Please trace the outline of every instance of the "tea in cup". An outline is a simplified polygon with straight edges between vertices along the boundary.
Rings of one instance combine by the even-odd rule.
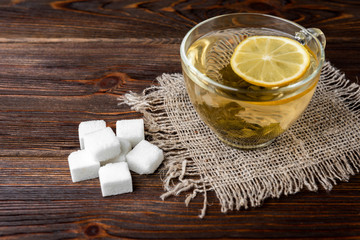
[[[234,147],[245,149],[257,148],[266,146],[285,131],[297,120],[307,107],[315,91],[324,61],[325,35],[318,29],[314,28],[306,29],[296,23],[270,15],[245,13],[218,16],[205,21],[192,28],[183,39],[180,49],[183,73],[188,94],[195,109],[202,120],[207,124],[220,140]]]

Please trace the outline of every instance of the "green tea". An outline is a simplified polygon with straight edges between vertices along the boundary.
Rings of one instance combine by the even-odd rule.
[[[191,45],[187,52],[188,59],[195,68],[212,80],[212,84],[203,81],[195,74],[189,73],[184,75],[186,79],[186,86],[191,99],[200,116],[222,140],[231,145],[245,147],[257,146],[267,143],[285,131],[303,112],[312,98],[319,75],[316,76],[317,80],[312,82],[304,87],[294,88],[287,90],[261,87],[250,84],[235,74],[230,65],[230,59],[235,48],[242,40],[249,36],[269,35],[292,37],[283,33],[269,29],[259,29],[242,28],[238,29],[229,29],[212,32],[200,38]],[[309,76],[317,65],[316,59],[309,49],[311,61],[307,71],[299,81]],[[217,83],[227,87],[214,87]]]

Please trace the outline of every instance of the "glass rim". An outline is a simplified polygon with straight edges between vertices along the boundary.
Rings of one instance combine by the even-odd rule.
[[[208,83],[218,88],[221,88],[227,91],[249,93],[253,92],[260,93],[271,93],[281,91],[290,91],[299,88],[304,85],[305,85],[315,78],[320,72],[324,63],[324,53],[325,53],[323,45],[320,43],[319,39],[302,26],[292,21],[279,17],[271,15],[258,13],[231,13],[229,14],[225,14],[213,17],[203,21],[197,24],[189,30],[182,40],[180,47],[180,56],[184,64],[189,67],[192,72],[199,76]],[[239,15],[247,15],[260,16],[277,19],[278,20],[297,27],[303,32],[312,37],[315,41],[320,50],[320,57],[318,60],[318,65],[314,71],[308,76],[302,80],[293,83],[285,86],[274,89],[264,89],[258,90],[244,89],[234,88],[220,83],[213,80],[201,72],[191,64],[186,54],[185,47],[187,41],[191,34],[198,28],[207,23],[220,18],[235,16]]]

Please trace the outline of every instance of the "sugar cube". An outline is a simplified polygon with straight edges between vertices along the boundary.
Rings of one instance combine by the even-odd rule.
[[[154,172],[159,166],[162,162],[164,158],[163,151],[155,145],[145,140],[141,140],[126,156],[126,159],[130,170],[135,172],[139,174],[150,174]]]
[[[93,156],[88,152],[84,150],[77,150],[79,151],[72,152],[68,157],[68,162],[70,170],[71,176],[73,182],[77,182],[90,179],[97,178],[98,176],[98,171],[100,167],[100,166],[99,162],[95,160]]]
[[[128,140],[120,138],[116,138],[119,140],[120,144],[120,149],[121,149],[120,153],[117,157],[110,159],[106,161],[101,162],[102,165],[109,164],[107,163],[125,162],[126,160],[125,155],[132,149],[131,144]]]
[[[144,123],[143,119],[133,119],[129,120],[120,120],[116,122],[116,135],[121,138],[125,139],[129,141],[133,147],[140,142],[140,141],[145,139],[144,134]]]
[[[116,163],[110,163],[104,166],[99,169],[99,178],[101,187],[102,195],[103,197],[107,196],[114,195],[131,192],[133,191],[132,180],[130,172],[128,166],[126,162],[120,162]]]
[[[110,127],[105,128],[88,134],[83,137],[85,150],[89,151],[90,153],[94,155],[95,159],[100,162],[113,158],[119,155],[121,150],[119,141]]]
[[[103,120],[95,120],[91,121],[87,121],[79,123],[78,132],[80,145],[80,149],[84,149],[84,145],[83,136],[87,134],[91,133],[98,130],[106,128],[106,122]]]

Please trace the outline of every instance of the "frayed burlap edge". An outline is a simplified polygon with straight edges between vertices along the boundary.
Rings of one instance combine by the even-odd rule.
[[[121,104],[127,104],[134,110],[143,114],[146,131],[151,137],[151,142],[163,150],[165,159],[164,164],[161,170],[163,178],[162,179],[164,188],[166,192],[161,197],[163,200],[172,195],[178,195],[183,192],[190,191],[185,200],[186,207],[200,192],[204,197],[203,208],[199,216],[204,218],[207,205],[207,192],[213,188],[205,181],[195,163],[192,159],[188,150],[183,145],[177,133],[176,129],[169,118],[164,105],[166,101],[165,98],[168,92],[166,79],[167,81],[166,73],[156,79],[162,85],[158,86],[152,86],[146,89],[140,94],[131,92],[118,98]],[[179,74],[174,74],[178,77],[183,77]]]
[[[143,113],[147,132],[152,137],[151,141],[164,150],[165,156],[163,171],[163,181],[165,193],[160,196],[163,200],[172,195],[178,195],[183,192],[191,192],[186,196],[185,203],[187,207],[189,202],[199,194],[203,194],[203,207],[199,216],[201,219],[205,216],[208,203],[206,192],[216,190],[206,180],[193,160],[190,151],[184,147],[176,128],[171,121],[165,106],[167,98],[177,96],[168,96],[169,91],[168,86],[173,86],[168,82],[182,77],[182,74],[164,74],[156,79],[160,85],[147,88],[140,94],[131,92],[119,98],[120,104],[127,104],[134,110]],[[360,149],[347,153],[298,170],[272,176],[256,178],[233,187],[232,197],[215,191],[221,205],[221,211],[225,213],[230,210],[259,206],[268,197],[278,198],[282,195],[295,194],[305,187],[311,191],[317,191],[320,184],[325,190],[330,191],[337,181],[346,181],[360,169]],[[323,68],[321,79],[327,90],[333,92],[353,114],[356,119],[360,113],[360,86],[354,83],[350,83],[340,71],[326,62]],[[179,88],[180,92],[185,90]]]

